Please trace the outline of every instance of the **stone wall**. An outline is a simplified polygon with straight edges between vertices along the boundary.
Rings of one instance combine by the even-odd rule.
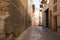
[[[57,0],[57,31],[60,32],[60,0]]]
[[[6,40],[13,40],[17,37],[26,29],[31,25],[31,22],[30,17],[27,12],[26,5],[27,0],[10,0],[9,3],[8,7],[7,5],[9,13],[10,16],[4,20],[5,24],[5,34]]]
[[[50,0],[49,5],[49,15],[50,25],[50,29],[52,29],[54,31],[60,32],[60,0],[57,0],[57,3],[54,4],[54,0]],[[57,10],[58,11],[54,12],[54,6],[56,6],[57,4]]]

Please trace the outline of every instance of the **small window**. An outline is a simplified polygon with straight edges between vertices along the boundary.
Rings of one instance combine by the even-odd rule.
[[[43,8],[43,4],[40,4],[40,8]]]
[[[42,12],[42,10],[39,11]]]
[[[51,13],[52,13],[51,9],[50,12]]]
[[[56,12],[57,10],[57,5],[55,5],[53,11]]]
[[[35,5],[32,5],[32,8],[34,14],[35,9]]]
[[[57,3],[57,0],[54,0],[54,4]]]

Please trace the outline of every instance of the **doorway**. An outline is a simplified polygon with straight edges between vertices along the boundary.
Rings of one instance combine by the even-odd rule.
[[[46,28],[49,28],[49,8],[45,10],[46,18]]]

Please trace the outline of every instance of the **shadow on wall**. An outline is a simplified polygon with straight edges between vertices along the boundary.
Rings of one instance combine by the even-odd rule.
[[[26,10],[24,5],[22,5],[21,1],[18,0],[12,0],[12,1],[9,1],[10,4],[8,5],[8,10],[10,14],[10,16],[3,21],[5,22],[5,36],[6,36],[6,40],[14,40],[14,38],[18,37],[27,28],[31,25],[31,19],[30,19],[30,16],[28,15],[28,13],[27,13],[27,9]],[[10,39],[11,36],[11,39]],[[25,3],[24,3],[25,4]],[[13,38],[13,39],[12,39]]]

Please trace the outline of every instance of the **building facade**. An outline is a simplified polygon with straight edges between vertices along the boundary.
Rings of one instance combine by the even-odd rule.
[[[47,17],[48,17],[48,21],[46,21],[48,24],[44,23],[49,26],[48,27],[49,29],[53,30],[53,31],[60,32],[60,21],[59,21],[60,20],[60,3],[59,2],[60,2],[60,0],[49,0],[49,3],[48,4],[46,4],[46,1],[42,0],[43,2],[42,3],[45,4],[46,6],[43,7],[46,7],[47,6],[48,8],[47,9],[48,9],[48,16]],[[46,11],[45,9],[43,12]],[[45,15],[45,18],[46,18],[46,15]],[[44,18],[43,19],[45,20]],[[48,6],[47,5],[48,5]]]
[[[60,18],[60,2],[59,4],[60,1],[58,0],[50,0],[49,5],[49,11],[50,19],[49,17],[50,21],[50,28],[54,31],[60,32],[60,20],[59,22]]]
[[[30,15],[28,13],[30,13],[27,11],[27,0],[2,0],[0,1],[0,4],[3,2],[3,6],[6,1],[8,4],[6,7],[4,6],[3,7],[7,8],[4,10],[5,9],[0,7],[0,10],[1,10],[0,12],[2,11],[7,11],[9,15],[9,16],[6,17],[5,19],[5,14],[2,13],[2,15],[0,15],[0,19],[1,19],[1,17],[4,17],[4,19],[2,18],[2,21],[0,20],[1,21],[0,23],[2,23],[0,24],[0,34],[3,31],[4,35],[3,36],[6,36],[4,37],[5,39],[1,38],[1,36],[0,37],[1,40],[13,40],[19,36],[26,29],[31,25],[31,19],[30,19]],[[1,10],[2,8],[3,10]],[[7,10],[6,9],[7,9]],[[1,14],[1,13],[0,13]],[[2,25],[3,25],[3,26]],[[2,26],[2,27],[1,27]]]

